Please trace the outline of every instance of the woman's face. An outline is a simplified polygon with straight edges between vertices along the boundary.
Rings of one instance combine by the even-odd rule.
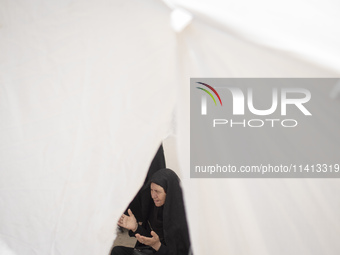
[[[164,190],[161,186],[154,183],[151,183],[151,187],[150,185],[151,191],[151,196],[154,201],[156,207],[160,207],[160,206],[164,205],[166,198],[166,194]]]

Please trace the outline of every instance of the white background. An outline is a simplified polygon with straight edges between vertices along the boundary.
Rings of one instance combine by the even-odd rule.
[[[0,254],[63,254],[108,254],[115,236],[116,221],[141,184],[159,143],[170,135],[174,136],[166,150],[171,163],[178,159],[179,169],[175,169],[182,177],[194,254],[339,254],[340,214],[339,180],[333,179],[206,180],[189,179],[189,77],[338,77],[340,72],[339,3],[335,1],[223,1],[213,1],[99,0],[22,1],[0,0]],[[328,93],[338,100],[339,85]]]

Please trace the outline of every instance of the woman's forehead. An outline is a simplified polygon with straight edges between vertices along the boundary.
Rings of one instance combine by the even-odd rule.
[[[157,184],[152,182],[150,186],[151,189],[154,190],[164,190],[163,187]]]

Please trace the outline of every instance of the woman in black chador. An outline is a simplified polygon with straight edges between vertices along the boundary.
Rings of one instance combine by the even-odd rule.
[[[146,177],[143,185],[127,208],[124,213],[128,216],[128,208],[129,210],[130,208],[134,215],[137,220],[137,222],[141,222],[143,221],[142,212],[142,195],[143,189],[150,179],[154,173],[161,169],[166,168],[166,164],[165,160],[163,147],[162,144],[161,144],[158,150],[151,163]],[[151,197],[144,194],[143,200],[143,204],[148,206],[151,202]]]
[[[135,248],[131,248],[119,246],[113,248],[111,255],[124,255],[141,254],[137,252],[139,251],[145,254],[189,255],[190,243],[188,229],[179,178],[174,171],[165,168],[160,170],[153,174],[149,181],[146,183],[141,191],[141,206],[142,224],[139,225],[133,213],[129,208],[128,215],[123,214],[119,220],[118,225],[130,230],[129,232],[130,236],[135,236],[138,240]]]

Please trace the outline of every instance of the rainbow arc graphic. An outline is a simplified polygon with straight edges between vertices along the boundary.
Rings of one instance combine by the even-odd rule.
[[[222,102],[220,97],[216,90],[211,86],[205,83],[199,82],[195,82],[202,85],[210,89],[217,97],[219,101],[221,106],[222,106]],[[201,111],[202,115],[206,115],[207,111],[206,97],[202,97]],[[217,103],[212,93],[208,90],[204,88],[198,87],[195,88],[205,91],[213,100],[216,106],[217,106]]]

